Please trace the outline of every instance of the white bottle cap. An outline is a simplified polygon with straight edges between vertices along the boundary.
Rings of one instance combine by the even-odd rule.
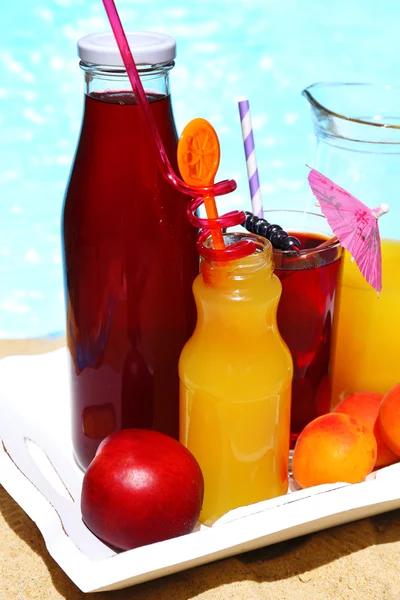
[[[126,34],[132,54],[137,65],[151,65],[168,62],[174,59],[176,55],[176,41],[171,37],[164,34],[153,32],[130,32]],[[112,32],[98,33],[86,35],[78,40],[78,55],[84,62],[92,64],[110,66],[124,66],[119,50]]]

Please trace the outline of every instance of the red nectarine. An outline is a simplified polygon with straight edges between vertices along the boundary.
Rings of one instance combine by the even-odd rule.
[[[111,546],[125,550],[175,537],[192,532],[197,523],[202,505],[204,488],[202,472],[195,458],[182,444],[167,435],[153,431],[140,429],[129,429],[116,432],[107,437],[100,445],[84,476],[81,499],[82,518],[87,527],[97,536]]]

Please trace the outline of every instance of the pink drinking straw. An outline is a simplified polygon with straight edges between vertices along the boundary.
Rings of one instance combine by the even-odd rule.
[[[233,180],[225,180],[211,186],[203,187],[191,187],[176,175],[170,163],[156,125],[152,117],[147,98],[134,61],[114,0],[102,0],[115,38],[126,70],[132,86],[133,91],[143,116],[157,148],[157,156],[160,169],[165,178],[180,192],[193,197],[216,196],[225,194],[234,191],[237,183]]]

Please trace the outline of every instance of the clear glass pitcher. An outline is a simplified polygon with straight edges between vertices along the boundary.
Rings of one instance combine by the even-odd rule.
[[[372,208],[382,203],[390,204],[390,213],[379,220],[382,245],[383,289],[379,297],[361,276],[356,265],[346,253],[335,311],[335,326],[333,340],[332,387],[332,406],[336,405],[341,398],[350,393],[364,391],[384,393],[399,381],[398,355],[400,348],[400,200],[397,195],[400,185],[400,87],[386,85],[326,83],[317,83],[303,90],[303,94],[309,102],[317,141],[314,167]]]

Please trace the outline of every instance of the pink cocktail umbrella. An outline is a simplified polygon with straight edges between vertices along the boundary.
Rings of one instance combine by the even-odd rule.
[[[333,232],[337,237],[344,248],[350,252],[367,282],[379,292],[382,288],[382,265],[380,237],[378,223],[378,218],[389,211],[388,204],[381,204],[377,208],[371,209],[338,185],[317,171],[312,169],[307,177],[313,193],[318,201],[322,212],[326,218]]]

